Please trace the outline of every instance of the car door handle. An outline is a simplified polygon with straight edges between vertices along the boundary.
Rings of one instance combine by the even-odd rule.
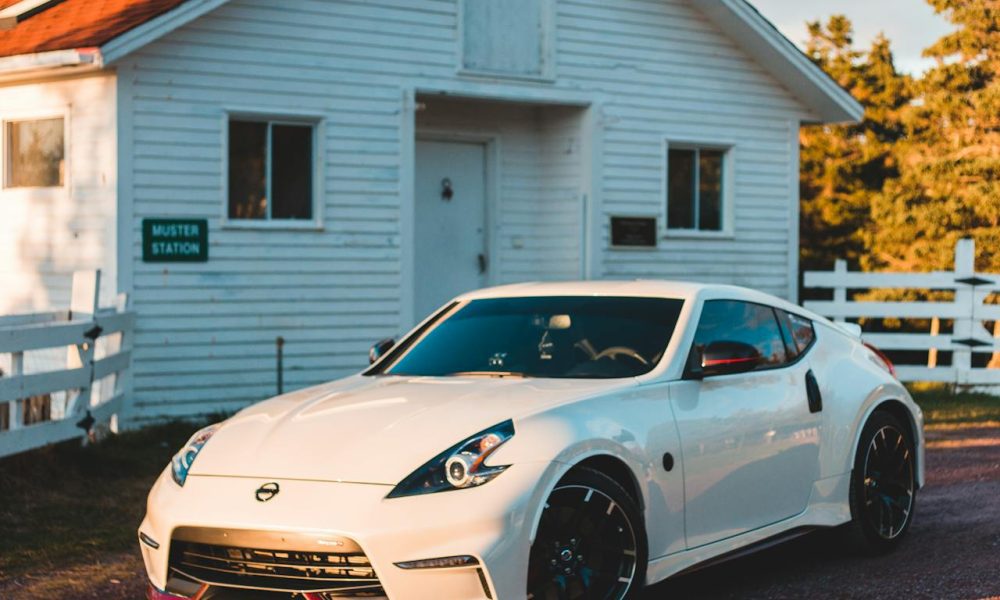
[[[812,370],[809,370],[805,376],[805,380],[807,395],[809,409],[811,413],[816,413],[822,411],[822,398],[819,386],[816,378]]]

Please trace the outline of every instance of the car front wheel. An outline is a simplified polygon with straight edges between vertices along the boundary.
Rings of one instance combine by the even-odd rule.
[[[634,499],[614,480],[595,470],[579,468],[570,472],[555,488],[547,500],[529,556],[527,595],[528,600],[572,600],[576,599],[619,600],[634,596],[644,584],[647,559],[646,537],[641,515]]]

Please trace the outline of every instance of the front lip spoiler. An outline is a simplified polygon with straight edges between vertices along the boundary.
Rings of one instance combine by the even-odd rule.
[[[181,596],[160,590],[150,582],[147,587],[146,600],[200,600],[208,590],[209,586],[205,584],[201,586],[194,596]]]

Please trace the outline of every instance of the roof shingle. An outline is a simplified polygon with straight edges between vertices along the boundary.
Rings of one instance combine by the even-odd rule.
[[[19,23],[13,28],[0,31],[0,57],[51,51],[101,46],[116,37],[183,3],[186,0],[66,0]],[[0,0],[0,8],[13,4],[17,0]]]

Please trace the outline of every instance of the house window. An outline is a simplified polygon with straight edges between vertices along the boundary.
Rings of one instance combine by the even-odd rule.
[[[667,228],[671,230],[720,231],[724,230],[724,194],[726,151],[721,149],[695,148],[671,148],[668,153],[667,220]]]
[[[313,220],[315,127],[311,124],[231,119],[229,123],[228,178],[228,218],[235,220]]]
[[[10,121],[4,123],[5,187],[11,188],[30,187],[60,187],[64,185],[65,175],[65,152],[64,119],[59,117],[45,119]]]

